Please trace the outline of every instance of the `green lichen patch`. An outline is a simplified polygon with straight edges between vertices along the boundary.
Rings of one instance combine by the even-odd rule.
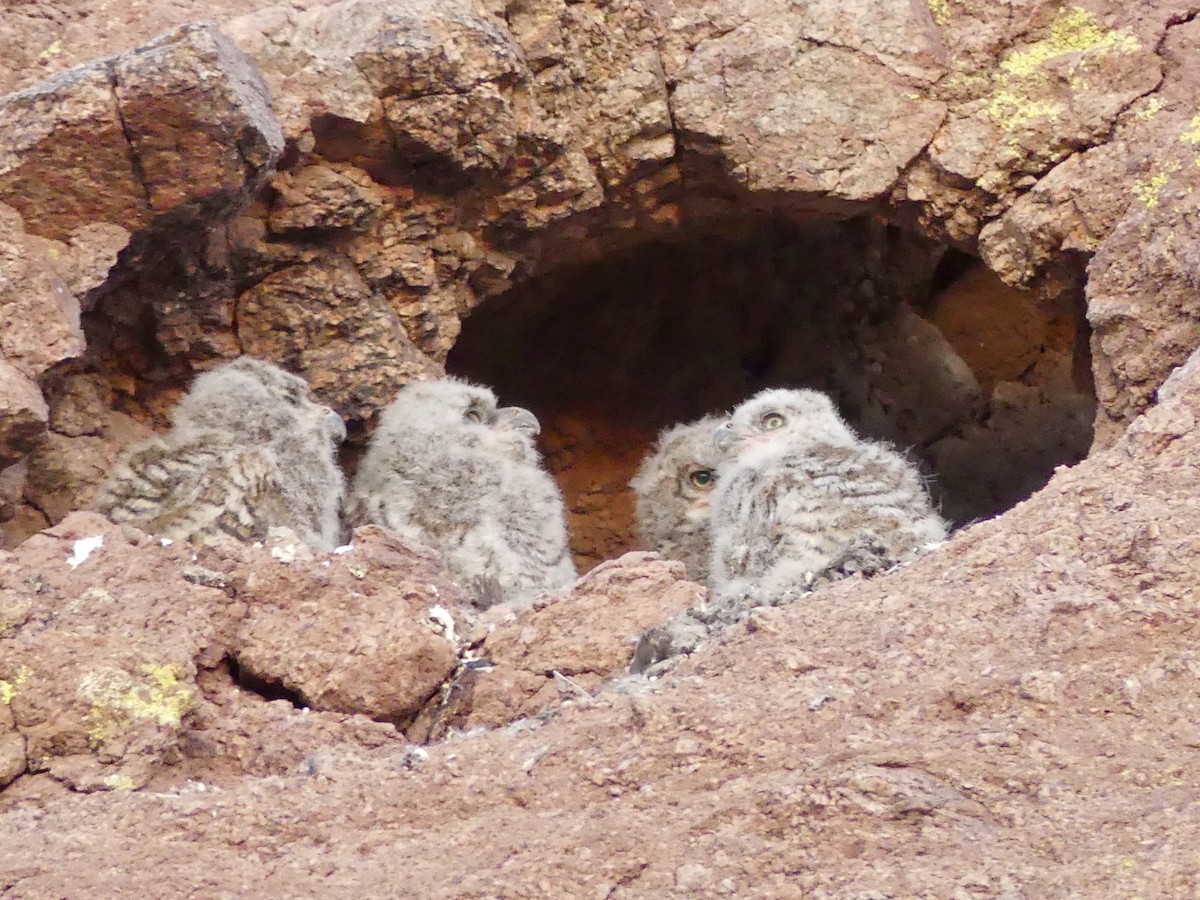
[[[7,705],[11,704],[18,687],[24,684],[32,677],[33,673],[31,669],[26,665],[22,665],[18,670],[17,674],[10,680],[0,680],[0,704]]]
[[[1131,54],[1141,49],[1141,43],[1129,31],[1104,28],[1092,13],[1076,6],[1062,12],[1051,24],[1047,36],[1022,49],[1014,51],[1001,61],[993,79],[991,93],[985,104],[985,114],[1005,131],[1014,131],[1040,119],[1058,119],[1065,108],[1060,100],[1037,96],[1052,89],[1052,80],[1045,67],[1047,63],[1073,55],[1079,57],[1068,80],[1069,88],[1076,91],[1086,90],[1087,84],[1084,74],[1088,67],[1110,54]]]
[[[105,786],[112,790],[133,791],[137,785],[130,776],[122,774],[112,774],[104,777],[102,781]]]
[[[1150,97],[1146,103],[1135,111],[1135,115],[1143,121],[1148,121],[1154,118],[1161,110],[1165,105],[1161,98],[1157,97]]]
[[[1180,141],[1191,146],[1195,146],[1200,145],[1200,112],[1197,112],[1180,136]]]
[[[1151,173],[1144,178],[1138,179],[1134,184],[1132,189],[1134,194],[1148,209],[1152,209],[1159,205],[1162,192],[1169,181],[1170,175],[1179,170],[1179,165],[1167,166],[1164,170]]]
[[[177,726],[195,701],[193,691],[182,682],[180,669],[173,664],[161,665],[148,664],[141,667],[142,679],[120,669],[105,669],[85,674],[78,693],[91,704],[88,713],[88,737],[94,747],[123,732],[132,720],[149,719],[161,726]]]

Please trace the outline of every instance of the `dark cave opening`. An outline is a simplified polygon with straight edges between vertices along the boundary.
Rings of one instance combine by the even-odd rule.
[[[231,679],[240,689],[258,696],[267,701],[285,700],[297,709],[307,709],[309,705],[300,692],[291,689],[277,681],[264,679],[248,669],[233,655],[227,655],[223,661]]]
[[[894,442],[921,462],[944,514],[958,525],[998,514],[1043,486],[1057,465],[1080,461],[1090,447],[1096,399],[1086,361],[1087,331],[1080,278],[1024,292],[1007,286],[975,258],[870,216],[797,224],[780,217],[767,215],[675,235],[584,266],[554,270],[487,300],[468,316],[447,361],[447,371],[493,386],[503,402],[526,405],[543,421],[543,451],[565,494],[577,560],[583,569],[638,546],[633,526],[633,500],[626,484],[659,429],[726,409],[768,386],[806,386],[828,391],[861,434]]]

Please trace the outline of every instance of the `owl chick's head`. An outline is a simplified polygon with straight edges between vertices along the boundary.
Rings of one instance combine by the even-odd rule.
[[[315,434],[331,446],[339,445],[346,435],[345,423],[335,411],[310,399],[308,385],[303,379],[269,363],[246,355],[199,375],[172,414],[176,428],[186,432],[216,431],[230,436],[239,442],[270,444],[302,434]]]
[[[745,401],[735,409],[729,420],[716,429],[713,442],[725,458],[737,456],[753,448],[785,444],[791,447],[802,447],[808,444],[853,444],[858,439],[840,416],[830,398],[822,392],[806,389],[766,389]]]
[[[643,536],[653,543],[642,522],[667,516],[690,521],[702,521],[707,515],[709,497],[717,481],[717,467],[720,457],[713,440],[713,432],[723,421],[717,416],[708,416],[695,422],[673,426],[662,431],[630,483],[637,497],[638,517]]]
[[[456,378],[445,378],[436,380],[410,383],[401,389],[381,420],[381,429],[410,427],[435,428],[470,443],[500,439],[507,451],[517,458],[536,457],[534,442],[540,431],[540,425],[533,413],[520,407],[499,407],[496,396],[490,389]]]
[[[713,432],[722,420],[718,417],[710,416],[694,422],[670,427],[662,432],[630,483],[636,498],[635,513],[638,531],[643,541],[669,559],[675,559],[684,563],[691,578],[701,581],[707,580],[709,547],[708,528],[710,497],[717,483],[717,466],[720,456],[713,442]]]

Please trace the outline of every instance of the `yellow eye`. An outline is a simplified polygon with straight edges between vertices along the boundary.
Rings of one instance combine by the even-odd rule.
[[[711,469],[703,468],[695,468],[688,473],[688,477],[691,484],[700,490],[704,491],[711,490],[715,485],[716,481],[716,477],[714,473]]]
[[[766,430],[773,430],[782,427],[786,421],[783,415],[776,412],[772,412],[763,416],[761,420],[762,427]]]
[[[471,409],[464,414],[464,420],[470,422],[478,423],[482,422],[482,415],[477,410]]]

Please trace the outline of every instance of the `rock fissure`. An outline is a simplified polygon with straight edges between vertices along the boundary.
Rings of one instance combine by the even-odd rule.
[[[118,72],[114,62],[108,66],[107,70],[114,107],[127,149],[128,158],[130,167],[143,194],[143,198],[147,209],[152,208],[151,191],[140,157],[136,149],[135,137],[125,119],[120,98]]]
[[[278,11],[241,0],[216,11],[255,65],[249,67],[213,27],[195,27],[8,104],[0,166],[1,244],[0,311],[40,336],[0,335],[0,456],[19,464],[0,473],[0,676],[0,880],[31,896],[180,890],[238,892],[265,884],[252,850],[275,835],[269,891],[351,897],[416,879],[448,894],[869,895],[1109,896],[1193,893],[1198,786],[1189,636],[1194,630],[1196,367],[1180,366],[1200,340],[1194,308],[1197,10],[942,6],[740,8],[726,0],[645,10],[638,3],[534,2],[495,11],[464,0],[449,15],[430,0],[381,5],[371,0]],[[476,612],[423,549],[368,529],[345,554],[308,558],[295,546],[184,548],[126,533],[77,508],[118,453],[164,417],[192,374],[244,351],[285,364],[347,418],[357,447],[398,385],[448,370],[488,382],[542,419],[544,451],[565,492],[583,580],[521,615]],[[705,599],[679,566],[636,551],[627,479],[660,426],[722,409],[777,382],[828,389],[857,429],[921,455],[961,533],[925,557],[886,576],[823,587],[795,605],[761,609],[658,679],[621,678],[639,635]],[[61,44],[11,42],[25,79],[82,61],[97,41],[59,25]],[[259,677],[287,703],[263,702],[220,673],[222,659]],[[81,301],[88,346],[44,346]],[[114,40],[113,12],[96,10],[87,27]],[[100,536],[105,544],[71,569],[75,542]],[[812,34],[798,53],[780,34]],[[230,579],[232,596],[199,569]]]

